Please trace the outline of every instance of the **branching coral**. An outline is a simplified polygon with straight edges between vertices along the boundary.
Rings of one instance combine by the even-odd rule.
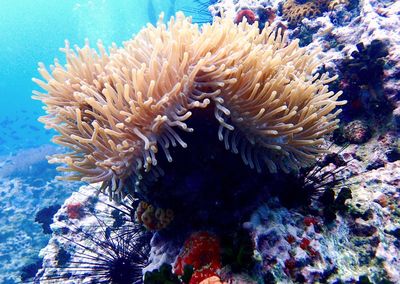
[[[39,70],[45,81],[34,79],[46,92],[33,96],[46,104],[47,115],[40,119],[48,127],[56,130],[61,134],[54,138],[54,142],[69,147],[73,152],[53,156],[51,162],[64,163],[68,167],[60,167],[61,171],[74,172],[67,179],[95,182],[103,182],[103,189],[108,189],[110,196],[118,200],[128,193],[123,187],[129,180],[140,181],[144,173],[148,172],[147,176],[156,177],[161,173],[157,166],[158,150],[162,149],[168,161],[172,161],[170,146],[188,146],[181,138],[182,131],[191,132],[189,117],[194,109],[212,108],[216,119],[220,124],[218,136],[227,149],[239,154],[245,163],[259,171],[266,167],[270,172],[276,172],[279,168],[287,172],[312,164],[322,151],[323,136],[336,128],[338,111],[333,110],[345,102],[337,100],[341,93],[329,92],[327,84],[334,80],[326,74],[312,74],[313,70],[322,62],[317,56],[318,52],[310,53],[304,48],[300,48],[296,39],[289,44],[286,36],[276,32],[272,27],[266,27],[260,34],[257,23],[250,25],[245,21],[237,25],[227,18],[218,18],[211,24],[203,25],[201,29],[180,13],[166,25],[160,21],[157,27],[149,25],[131,40],[127,41],[122,48],[112,47],[108,54],[99,42],[97,52],[86,44],[84,48],[72,50],[67,43],[65,50],[67,63],[64,67],[56,62],[49,73],[41,63]]]

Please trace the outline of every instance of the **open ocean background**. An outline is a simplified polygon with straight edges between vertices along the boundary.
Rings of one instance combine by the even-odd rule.
[[[44,234],[40,224],[35,222],[35,215],[39,210],[54,205],[61,205],[66,197],[79,187],[79,183],[62,183],[54,179],[56,174],[55,167],[47,163],[46,156],[56,152],[56,146],[49,141],[54,133],[44,129],[43,125],[36,120],[44,113],[41,102],[31,100],[32,90],[41,90],[30,80],[34,77],[40,78],[37,68],[39,61],[48,66],[54,62],[54,58],[59,58],[63,64],[65,59],[59,48],[63,47],[66,39],[73,45],[83,46],[87,37],[93,47],[100,38],[107,47],[114,42],[119,46],[142,28],[148,22],[155,24],[161,11],[164,11],[167,19],[178,10],[184,10],[186,15],[192,14],[196,22],[196,12],[205,1],[165,0],[97,0],[86,1],[17,0],[13,1],[2,1],[0,12],[0,106],[0,263],[0,283],[18,283],[22,267],[39,262],[38,253],[47,243],[49,236]]]

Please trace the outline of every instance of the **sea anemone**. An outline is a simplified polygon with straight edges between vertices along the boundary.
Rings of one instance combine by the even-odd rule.
[[[275,172],[280,169],[286,172],[295,171],[314,163],[319,154],[327,151],[322,147],[324,135],[337,128],[339,110],[334,109],[345,102],[337,100],[342,93],[329,92],[327,84],[337,78],[312,72],[323,62],[318,58],[319,51],[308,52],[306,48],[300,48],[297,40],[288,43],[287,36],[278,32],[272,27],[265,27],[260,34],[257,23],[250,25],[245,20],[237,25],[228,18],[216,18],[212,24],[205,24],[201,28],[179,13],[166,24],[162,24],[162,16],[156,28],[150,24],[120,48],[113,46],[107,53],[102,44],[98,44],[99,53],[87,44],[82,48],[70,49],[68,42],[65,48],[67,63],[64,67],[56,61],[49,73],[42,63],[38,69],[45,81],[34,79],[46,92],[35,92],[34,98],[45,103],[46,116],[39,119],[49,128],[55,129],[60,135],[52,139],[55,143],[69,147],[73,152],[53,156],[50,162],[67,164],[59,170],[73,173],[63,178],[88,182],[103,182],[102,190],[108,189],[109,196],[119,200],[131,192],[124,186],[131,182],[137,185],[144,178],[156,178],[163,173],[157,163],[159,148],[163,151],[167,160],[172,161],[171,146],[188,147],[181,137],[183,132],[192,132],[189,119],[195,110],[202,110],[209,120],[210,112],[219,124],[218,136],[226,148],[240,155],[244,163],[260,172],[264,169],[270,172]]]

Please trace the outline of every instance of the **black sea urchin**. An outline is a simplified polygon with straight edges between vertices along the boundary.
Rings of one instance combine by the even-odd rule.
[[[65,281],[70,280],[74,281],[83,280],[92,283],[136,284],[143,283],[143,275],[142,270],[148,263],[148,257],[150,249],[150,235],[142,231],[141,227],[133,223],[126,226],[115,229],[107,224],[96,216],[91,216],[97,219],[97,225],[83,228],[70,223],[68,227],[61,231],[61,238],[64,244],[59,250],[54,267],[46,263],[44,270],[38,276],[40,279],[41,283],[61,283],[59,281]],[[61,258],[60,253],[64,254]],[[45,272],[44,276],[40,276]]]

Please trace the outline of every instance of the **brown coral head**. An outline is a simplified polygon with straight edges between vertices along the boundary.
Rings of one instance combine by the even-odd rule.
[[[283,5],[282,10],[283,18],[288,21],[289,25],[295,25],[301,22],[305,18],[312,18],[318,16],[327,9],[327,7],[329,0],[321,0],[305,1],[287,0]]]
[[[90,47],[88,43],[82,48],[71,49],[68,42],[64,50],[68,62],[63,66],[56,61],[49,72],[41,63],[38,68],[44,80],[33,79],[45,92],[34,92],[34,98],[44,102],[47,115],[39,119],[49,128],[55,129],[59,134],[53,141],[70,149],[69,153],[56,155],[49,161],[65,164],[59,170],[71,173],[63,178],[91,182],[103,182],[102,190],[107,190],[110,196],[118,200],[131,192],[125,185],[130,182],[140,182],[144,174],[156,179],[161,173],[157,166],[157,157],[162,151],[169,162],[173,159],[169,149],[176,146],[187,147],[179,133],[193,131],[187,123],[194,109],[212,108],[216,121],[219,125],[218,137],[229,150],[240,155],[245,163],[259,171],[265,168],[271,172],[295,170],[313,163],[316,157],[322,152],[323,136],[338,127],[336,117],[340,111],[334,109],[345,102],[337,100],[341,93],[329,92],[327,84],[334,80],[326,74],[313,74],[313,70],[322,62],[317,57],[318,52],[309,52],[304,48],[300,48],[297,40],[288,43],[285,35],[277,35],[273,28],[267,27],[260,33],[256,23],[252,25],[243,21],[237,25],[227,18],[216,18],[213,23],[204,25],[200,28],[179,13],[166,24],[160,20],[156,27],[149,25],[120,48],[114,46],[107,51],[99,41],[98,51]]]

